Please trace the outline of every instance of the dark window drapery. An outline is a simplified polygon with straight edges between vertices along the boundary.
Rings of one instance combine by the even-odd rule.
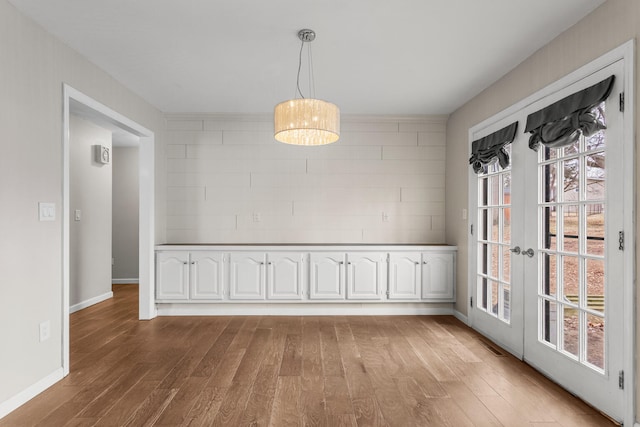
[[[600,103],[607,99],[613,87],[615,76],[613,75],[608,78],[592,86],[564,98],[528,116],[525,132],[530,132],[529,147],[537,152],[541,144],[549,148],[558,148],[570,145],[577,141],[581,135],[590,136],[602,129],[607,128],[602,118],[604,114],[598,114],[597,110]]]
[[[509,164],[509,156],[504,147],[515,139],[515,135],[517,131],[518,122],[514,122],[508,126],[482,138],[472,142],[472,152],[469,161],[473,168],[475,173],[480,173],[484,171],[485,167],[497,159],[502,168],[506,168]]]

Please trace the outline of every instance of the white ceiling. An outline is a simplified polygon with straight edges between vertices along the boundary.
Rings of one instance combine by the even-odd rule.
[[[272,111],[274,104],[293,97],[300,43],[296,35],[300,28],[312,28],[318,36],[312,45],[316,96],[338,104],[344,114],[449,114],[601,4],[604,0],[230,0],[55,0],[9,0],[17,8],[135,92],[164,112],[264,113]]]

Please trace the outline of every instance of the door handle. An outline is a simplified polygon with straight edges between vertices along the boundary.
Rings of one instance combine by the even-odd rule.
[[[521,252],[524,257],[525,255],[531,258],[534,256],[534,250],[531,248]]]
[[[515,248],[510,249],[510,251],[516,254],[520,254],[521,252],[521,248],[518,246],[513,247]]]

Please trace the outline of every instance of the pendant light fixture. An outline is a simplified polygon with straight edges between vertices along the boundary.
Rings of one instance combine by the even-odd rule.
[[[305,43],[309,43],[315,39],[316,35],[313,30],[303,29],[298,32],[298,37],[302,43],[300,50],[295,98],[276,105],[274,109],[274,117],[275,139],[281,142],[294,145],[302,145],[309,146],[329,144],[338,141],[340,133],[340,114],[339,109],[335,104],[314,98],[305,98],[300,89],[300,73],[302,62],[302,51]],[[310,87],[313,80],[313,74],[310,48],[309,50],[309,73]],[[315,88],[312,95],[315,96]]]

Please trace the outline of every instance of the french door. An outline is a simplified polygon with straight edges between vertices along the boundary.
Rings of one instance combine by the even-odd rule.
[[[472,244],[470,250],[471,272],[475,272],[471,286],[471,313],[473,326],[519,358],[523,356],[524,332],[524,299],[522,278],[524,273],[519,244],[524,240],[524,230],[519,219],[524,216],[523,192],[519,191],[523,184],[523,174],[513,173],[524,166],[523,161],[526,154],[524,143],[518,143],[519,135],[514,142],[504,148],[509,155],[511,163],[503,169],[496,163],[490,166],[481,174],[472,174],[469,185],[471,202]],[[489,129],[488,134],[514,121],[512,116]]]
[[[618,95],[623,91],[623,61],[620,60],[533,102],[472,136],[474,140],[517,120],[523,129],[527,115],[616,74],[612,93],[597,109],[607,128],[564,148],[541,148],[536,152],[528,147],[528,136],[520,130],[509,148],[511,163],[507,168],[491,165],[482,173],[470,177],[471,222],[474,228],[470,246],[471,296],[474,302],[470,312],[470,321],[474,327],[569,390],[617,420],[624,418],[624,395],[619,385],[624,363],[623,353],[625,261],[623,235],[626,215],[632,215],[623,189],[634,176],[624,168],[623,114],[620,110]]]

